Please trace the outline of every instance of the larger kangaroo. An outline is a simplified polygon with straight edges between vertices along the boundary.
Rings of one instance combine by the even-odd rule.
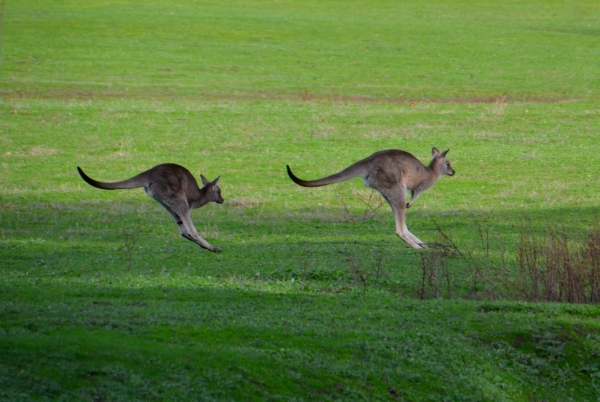
[[[191,220],[190,214],[191,210],[201,207],[212,201],[220,204],[224,202],[218,185],[219,177],[210,183],[202,174],[201,177],[204,186],[200,189],[194,177],[186,168],[176,164],[167,163],[158,165],[127,180],[109,183],[99,182],[89,177],[78,166],[77,169],[83,180],[92,186],[105,190],[128,189],[143,187],[146,193],[153,198],[169,212],[175,220],[182,236],[203,248],[215,252],[222,252],[217,248],[211,245],[199,236]]]
[[[400,150],[386,150],[377,152],[366,158],[351,165],[340,172],[317,180],[307,181],[300,179],[293,174],[289,166],[287,166],[288,175],[296,184],[306,187],[316,187],[340,182],[357,177],[362,177],[366,186],[378,191],[390,205],[394,215],[396,224],[396,234],[413,248],[427,248],[424,243],[407,230],[405,218],[405,208],[410,208],[421,193],[434,185],[436,181],[445,174],[452,176],[455,172],[446,158],[449,149],[441,153],[435,146],[432,150],[432,159],[429,166],[425,166],[415,157],[410,153]],[[411,190],[411,201],[406,204],[407,190]]]

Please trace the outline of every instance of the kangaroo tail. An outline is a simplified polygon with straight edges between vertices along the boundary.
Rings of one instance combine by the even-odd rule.
[[[145,186],[145,180],[141,177],[143,173],[135,176],[132,178],[122,181],[109,183],[96,181],[85,174],[80,167],[76,167],[80,175],[85,182],[94,187],[107,190],[124,189],[129,189],[141,187]]]
[[[290,165],[286,165],[288,174],[291,180],[297,184],[304,187],[317,187],[340,182],[348,180],[357,177],[362,177],[366,176],[366,172],[364,172],[356,163],[338,173],[320,179],[309,181],[307,181],[300,179],[293,174],[289,166]]]

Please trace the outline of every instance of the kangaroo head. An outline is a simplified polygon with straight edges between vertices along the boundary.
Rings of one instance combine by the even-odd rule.
[[[211,182],[206,179],[202,174],[201,178],[203,186],[202,190],[204,190],[208,196],[209,200],[215,202],[219,204],[223,203],[224,201],[221,195],[221,191],[217,184],[219,180],[220,176],[215,179],[215,180]]]
[[[449,151],[449,149],[441,153],[436,147],[432,147],[432,156],[433,158],[431,162],[431,166],[437,166],[440,172],[440,176],[446,174],[452,177],[455,173],[454,169],[451,166],[450,161],[446,159],[446,156]]]

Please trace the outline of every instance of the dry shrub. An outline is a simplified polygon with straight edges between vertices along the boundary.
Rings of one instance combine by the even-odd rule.
[[[451,296],[451,277],[448,268],[448,255],[443,248],[437,248],[435,247],[430,250],[420,254],[421,281],[417,294],[420,299],[429,298],[442,298],[442,287],[445,282],[446,285],[446,295]]]
[[[420,298],[460,297],[484,299],[499,299],[575,303],[600,303],[600,227],[594,228],[581,243],[573,241],[564,229],[558,230],[548,229],[543,237],[538,236],[532,228],[524,229],[521,235],[514,254],[514,260],[507,258],[509,254],[500,240],[493,246],[489,231],[478,224],[478,244],[470,248],[465,246],[460,249],[450,236],[435,222],[440,242],[432,244],[432,249],[421,252],[421,281],[416,295]],[[447,264],[450,259],[463,261],[464,270],[461,275],[452,276]],[[491,258],[491,249],[500,257],[496,259]],[[462,289],[461,293],[453,294],[452,289]]]
[[[360,190],[352,189],[352,195],[356,197],[361,203],[366,206],[361,218],[354,218],[346,204],[343,196],[339,195],[338,197],[345,210],[347,218],[351,221],[358,220],[362,221],[381,216],[378,211],[384,204],[384,201],[380,194],[373,190]]]
[[[571,244],[564,229],[560,231],[547,230],[545,242],[538,241],[533,233],[523,234],[517,251],[518,275],[518,291],[525,300],[576,303],[595,303],[600,301],[600,229],[596,228],[588,234],[586,241],[582,244]]]
[[[380,252],[375,260],[373,265],[366,268],[361,268],[359,265],[358,259],[356,255],[348,253],[346,257],[352,276],[352,280],[351,284],[356,287],[362,287],[365,294],[370,286],[377,287],[381,280],[385,279],[388,276],[384,269],[384,259],[382,253]]]

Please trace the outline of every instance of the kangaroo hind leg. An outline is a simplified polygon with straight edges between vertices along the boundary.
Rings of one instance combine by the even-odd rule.
[[[187,211],[183,211],[180,215],[182,220],[185,232],[182,231],[181,235],[187,239],[197,244],[201,247],[208,250],[213,252],[220,253],[221,250],[211,245],[198,234],[191,220],[189,208]]]
[[[153,198],[171,214],[178,226],[181,236],[197,244],[201,247],[210,251],[217,252],[221,252],[221,250],[211,245],[200,236],[198,234],[191,220],[190,210],[186,199],[178,199],[168,203],[157,197],[153,194],[148,193]]]
[[[405,212],[406,210],[406,200],[407,190],[404,185],[400,185],[393,188],[379,190],[390,206],[394,215],[396,226],[396,234],[410,246],[416,249],[427,248],[424,242],[423,242],[409,231],[406,224]]]

